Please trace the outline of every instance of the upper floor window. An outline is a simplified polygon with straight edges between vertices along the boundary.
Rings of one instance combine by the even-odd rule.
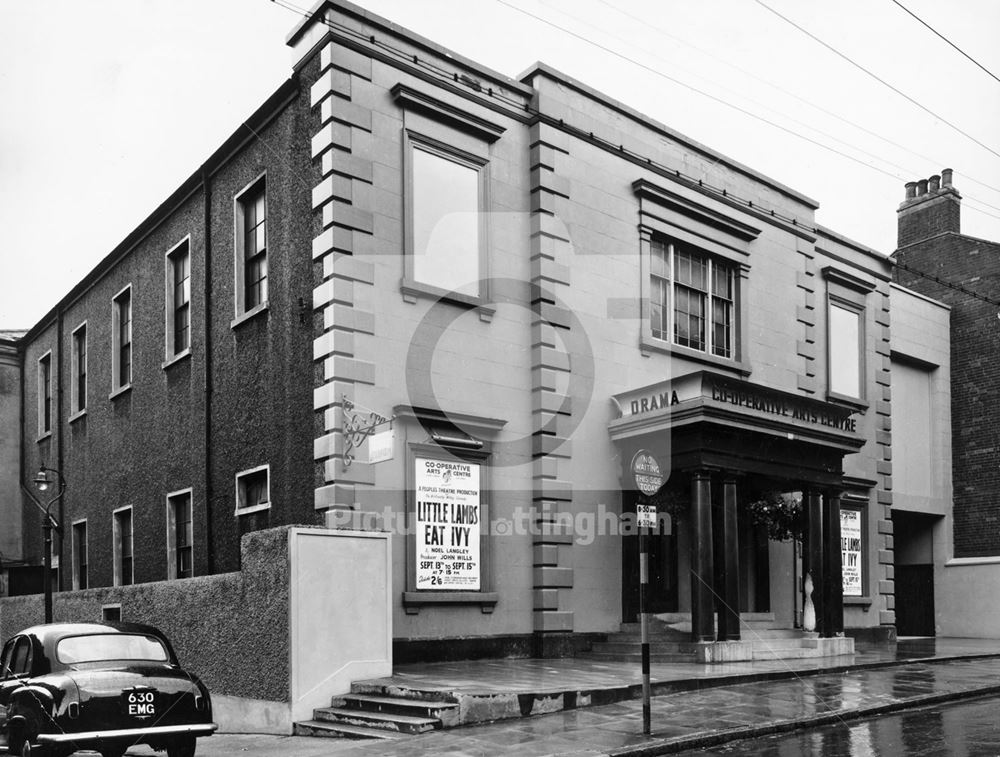
[[[828,312],[829,316],[829,386],[832,393],[859,399],[862,395],[861,377],[862,349],[862,328],[861,319],[862,311],[831,298]]]
[[[75,415],[83,412],[87,406],[87,327],[85,321],[72,332],[71,379],[71,413]]]
[[[266,176],[260,176],[235,199],[236,275],[236,315],[239,316],[264,306],[268,300],[267,213],[266,190]]]
[[[72,523],[72,541],[73,571],[72,580],[74,590],[84,589],[88,588],[88,553],[87,522],[85,520]]]
[[[822,270],[827,286],[827,358],[828,394],[833,398],[857,403],[865,401],[865,360],[867,296],[876,287],[873,283],[854,274],[829,266]]]
[[[654,239],[650,243],[651,256],[650,307],[652,337],[714,356],[730,359],[735,357],[734,347],[735,323],[735,266],[686,245]]]
[[[132,309],[131,284],[116,295],[113,300],[112,317],[112,392],[131,386],[132,376]]]
[[[477,300],[485,295],[483,284],[485,266],[487,197],[486,159],[407,132],[406,189],[406,278],[413,284],[446,294]]]
[[[193,529],[192,490],[188,489],[167,495],[167,536],[168,558],[168,577],[172,579],[179,578],[187,578],[193,576]]]
[[[40,437],[51,433],[52,427],[52,354],[49,350],[38,361],[37,379],[38,383],[38,433]]]
[[[265,465],[241,472],[236,475],[236,515],[242,515],[270,508],[269,483],[269,465]]]
[[[166,257],[166,356],[168,360],[186,353],[190,348],[191,321],[190,256],[189,239],[185,239],[170,251]]]
[[[113,539],[114,561],[113,572],[114,586],[134,584],[133,543],[133,528],[132,507],[126,507],[115,511],[113,518]]]

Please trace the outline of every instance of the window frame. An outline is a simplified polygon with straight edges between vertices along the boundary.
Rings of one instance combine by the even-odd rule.
[[[167,574],[168,580],[177,580],[194,577],[194,528],[193,487],[189,487],[166,494],[166,533],[167,563],[168,569]],[[190,550],[190,574],[183,576],[179,575],[179,557],[177,543],[177,504],[185,499],[189,510],[189,516],[187,532],[188,543],[185,548]]]
[[[163,367],[165,368],[191,354],[192,330],[192,314],[191,281],[192,277],[191,254],[191,235],[188,234],[166,252],[164,258],[165,278],[165,359]],[[179,307],[176,300],[176,261],[181,258],[187,258],[187,299],[183,306],[187,308],[187,344],[178,351],[176,341],[176,319]]]
[[[134,343],[133,336],[134,314],[134,302],[132,284],[130,283],[114,294],[111,301],[112,305],[112,390],[109,398],[113,398],[131,389],[134,375]],[[121,382],[121,359],[122,355],[121,332],[121,317],[122,303],[127,297],[129,316],[128,340],[129,363],[128,382]]]
[[[681,235],[670,234],[648,227],[640,227],[640,273],[641,309],[640,348],[644,353],[659,352],[735,371],[743,375],[751,374],[747,349],[748,320],[746,291],[749,266],[745,261],[723,253],[723,248],[710,250],[703,246],[684,239]],[[706,266],[706,288],[704,292],[704,350],[675,342],[675,293],[678,286],[689,287],[676,281],[674,262],[676,248],[702,257],[710,264]],[[730,356],[724,357],[713,353],[713,325],[712,304],[714,299],[712,273],[717,264],[728,268],[732,290],[729,302],[730,326]],[[655,335],[652,322],[653,308],[653,282],[654,276],[665,282],[669,295],[664,307],[667,314],[667,338]],[[667,278],[653,272],[653,247],[658,244],[667,250]]]
[[[246,236],[244,227],[248,200],[260,190],[263,194],[264,204],[265,243],[263,255],[268,267],[265,282],[270,276],[270,250],[268,225],[270,220],[270,214],[267,171],[263,171],[243,187],[233,198],[234,214],[234,317],[230,325],[234,327],[268,309],[270,291],[270,287],[265,283],[265,295],[261,302],[248,309],[246,305]]]
[[[135,585],[134,563],[134,540],[135,524],[133,507],[129,505],[113,510],[112,516],[113,560],[113,586]],[[126,512],[128,513],[129,525],[129,546],[130,574],[128,582],[124,582],[123,577],[124,544],[121,532],[121,522]]]
[[[37,428],[39,441],[51,437],[53,430],[53,388],[52,351],[51,348],[38,357],[37,364]]]
[[[79,519],[72,522],[71,527],[72,575],[72,586],[74,590],[80,590],[88,588],[89,584],[89,535],[87,519]],[[82,530],[82,551],[80,547],[80,536]],[[81,562],[81,555],[84,560]]]
[[[235,476],[235,498],[236,506],[234,514],[240,516],[271,509],[272,502],[271,491],[270,467],[268,463],[240,471]],[[245,485],[244,480],[262,471],[266,474],[267,501],[262,503],[242,508],[241,503],[244,499],[245,495],[244,489]]]
[[[87,409],[88,371],[89,350],[87,321],[83,320],[71,333],[71,399],[71,414],[69,421],[71,422],[86,414]],[[80,346],[81,340],[83,345],[82,373],[81,371]]]
[[[487,144],[483,144],[481,153],[472,152],[428,135],[412,128],[403,128],[403,136],[404,256],[404,275],[400,286],[405,301],[414,302],[421,296],[448,301],[471,307],[479,307],[484,315],[491,315],[494,309],[485,307],[490,298],[489,276],[490,210],[490,162]],[[414,150],[420,150],[456,164],[477,171],[477,203],[478,211],[476,265],[478,273],[478,285],[476,294],[457,292],[435,284],[417,280],[415,276],[415,179]],[[447,136],[450,130],[442,126],[442,136]],[[468,138],[460,141],[468,147]]]
[[[861,409],[868,408],[867,394],[868,390],[868,362],[866,358],[866,347],[870,333],[869,312],[867,305],[867,295],[875,289],[874,284],[828,265],[822,270],[826,281],[825,336],[826,377],[827,399]],[[833,390],[832,318],[831,314],[834,307],[857,314],[858,320],[858,370],[859,384],[857,396]]]

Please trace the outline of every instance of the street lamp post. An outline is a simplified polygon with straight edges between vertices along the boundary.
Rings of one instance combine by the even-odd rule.
[[[60,524],[56,522],[51,513],[51,507],[60,500],[65,492],[66,483],[59,471],[42,465],[33,481],[38,491],[44,494],[51,488],[52,484],[48,474],[53,473],[57,478],[58,492],[49,502],[44,508],[34,497],[31,497],[44,512],[45,516],[43,523],[44,545],[44,564],[43,579],[45,623],[51,623],[53,619],[52,578],[52,534],[53,528],[61,537],[63,532]]]

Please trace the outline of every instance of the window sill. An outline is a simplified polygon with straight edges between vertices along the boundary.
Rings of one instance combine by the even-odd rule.
[[[83,408],[72,415],[68,419],[68,423],[72,424],[73,423],[81,418],[85,417],[87,413],[87,409]]]
[[[267,313],[268,309],[268,302],[265,302],[237,316],[231,321],[231,328],[234,329],[246,322],[251,320],[262,314]]]
[[[748,376],[753,372],[748,364],[741,361],[726,359],[704,353],[685,347],[659,340],[643,334],[640,343],[640,350],[645,354],[652,352],[671,355],[735,372],[743,376]]]
[[[844,596],[842,601],[845,606],[860,606],[869,607],[872,603],[872,599],[867,596],[852,596],[848,597]]]
[[[495,307],[485,304],[483,297],[470,295],[452,291],[404,278],[401,282],[400,289],[404,301],[414,305],[420,298],[447,302],[468,308],[477,310],[481,321],[486,322],[491,322],[496,311]]]
[[[131,391],[133,386],[130,382],[129,384],[119,387],[112,391],[109,395],[109,400],[114,400]]]
[[[166,370],[176,364],[187,358],[191,357],[191,351],[189,347],[183,351],[172,356],[165,361],[162,365],[162,369]]]
[[[39,435],[36,440],[36,444],[49,439],[52,437],[52,431],[50,430]]]
[[[267,510],[271,508],[270,502],[258,505],[252,507],[238,508],[235,511],[235,515],[238,516],[246,515]]]
[[[865,411],[870,407],[869,403],[862,399],[845,395],[830,391],[827,391],[827,401],[849,407],[857,411]]]
[[[468,591],[405,591],[403,595],[403,604],[407,614],[418,614],[422,606],[433,605],[479,605],[482,612],[486,614],[492,613],[499,599],[497,592]]]

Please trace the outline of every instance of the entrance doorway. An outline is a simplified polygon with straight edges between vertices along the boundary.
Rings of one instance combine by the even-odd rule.
[[[934,602],[933,529],[941,517],[895,510],[893,514],[894,538],[894,556],[895,606],[897,635],[902,636],[936,636]]]

